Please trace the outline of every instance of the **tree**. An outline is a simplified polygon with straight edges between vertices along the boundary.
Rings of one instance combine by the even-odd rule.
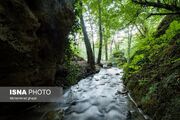
[[[178,0],[164,0],[162,1],[158,0],[154,1],[156,0],[152,1],[154,0],[149,1],[145,0],[132,0],[132,3],[133,1],[136,5],[137,4],[145,6],[151,6],[157,8],[161,8],[171,11],[180,12],[180,6],[177,5],[180,3],[180,1]]]
[[[95,69],[95,64],[94,57],[91,46],[90,41],[88,37],[88,35],[86,29],[86,28],[83,17],[83,13],[81,12],[80,16],[80,20],[83,34],[84,38],[85,46],[86,46],[87,58],[88,62],[90,65],[91,69],[95,70],[93,69]],[[81,2],[81,6],[82,8],[82,4]]]
[[[113,55],[112,50],[113,52],[112,46],[113,48],[114,39],[114,35],[113,37],[110,44],[110,55],[111,57]]]
[[[102,38],[103,40],[102,36],[103,38],[102,31],[102,27],[101,14],[102,10],[101,12],[101,0],[98,0],[98,5],[99,19],[99,24],[98,22],[99,26],[99,34],[100,40],[99,45],[99,49],[97,61],[97,64],[100,64],[101,60],[102,50],[102,43],[103,41]]]
[[[108,42],[107,44],[108,41],[106,37],[104,40],[104,45],[105,43],[104,47],[105,45],[105,59],[107,62],[108,58]]]
[[[132,2],[139,5],[148,7],[159,8],[164,9],[169,11],[171,12],[161,12],[163,13],[159,12],[155,13],[150,13],[148,17],[152,16],[153,15],[173,15],[171,14],[179,15],[180,13],[180,1],[178,0],[162,0],[164,1],[160,0],[153,0],[149,1],[145,0],[132,0]]]
[[[128,48],[127,46],[128,50],[127,52],[128,56],[127,54],[127,61],[129,65],[130,61],[130,56],[131,50],[132,36],[132,32],[133,28],[134,27],[130,26],[128,28],[128,39],[127,37],[128,41]]]
[[[93,21],[91,17],[92,17],[90,14],[90,9],[88,5],[88,13],[89,21],[91,32],[91,37],[92,41],[91,39],[92,43],[93,51],[94,59],[95,57],[95,49],[94,36],[94,32],[93,25]]]

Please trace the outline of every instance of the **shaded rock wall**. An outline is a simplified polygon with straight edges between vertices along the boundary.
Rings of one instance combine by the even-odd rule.
[[[72,0],[0,0],[0,86],[9,85],[19,85],[52,85],[54,80],[54,76],[56,69],[56,63],[61,61],[63,57],[64,51],[64,47],[66,43],[66,38],[70,30],[74,20],[74,15],[73,11]]]

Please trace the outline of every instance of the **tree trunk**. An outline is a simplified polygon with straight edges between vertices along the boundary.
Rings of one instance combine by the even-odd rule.
[[[92,41],[91,44],[92,44],[94,59],[95,57],[95,49],[94,36],[94,32],[93,25],[93,21],[90,15],[90,9],[88,5],[88,9],[89,15],[88,14],[89,20],[89,22],[91,30],[91,37]]]
[[[132,0],[132,2],[134,2],[136,4],[147,6],[153,7],[156,8],[162,8],[167,10],[179,12],[180,11],[180,7],[178,6],[179,2],[180,1],[174,0],[176,1],[174,5],[173,6],[173,2],[172,1],[170,5],[170,3],[168,4],[164,3],[166,2],[152,2],[144,0]]]
[[[98,0],[98,4],[99,18],[99,34],[100,36],[99,49],[97,61],[97,64],[100,64],[101,60],[102,50],[102,41],[103,43],[102,38],[103,40],[102,36],[103,38],[102,33],[102,27],[101,14],[102,10],[101,12],[101,0]]]
[[[112,54],[113,56],[112,50],[113,50],[112,46],[113,48],[114,39],[114,35],[113,37],[110,44],[110,56],[113,57]]]
[[[132,29],[134,29],[129,27],[128,30],[128,52],[127,50],[128,56],[128,60],[127,58],[128,65],[130,62],[130,55],[131,49],[132,35]]]
[[[90,65],[91,69],[95,70],[93,69],[95,69],[95,65],[93,53],[91,47],[91,46],[87,33],[84,21],[83,16],[81,13],[80,19],[82,30],[84,38],[85,46],[86,46],[87,58],[88,62]]]
[[[105,45],[105,60],[108,61],[108,48],[107,39],[108,38],[104,39]]]

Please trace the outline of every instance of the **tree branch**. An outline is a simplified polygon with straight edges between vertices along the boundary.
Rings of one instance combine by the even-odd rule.
[[[155,7],[158,8],[162,8],[167,10],[180,12],[180,7],[179,7],[176,5],[170,5],[165,3],[155,2],[151,2],[144,0],[146,1],[140,0],[132,0],[132,2],[134,2],[136,4],[142,5]]]
[[[180,12],[176,12],[174,13],[150,13],[147,17],[146,19],[152,16],[157,15],[161,15],[159,16],[164,15],[180,15]]]
[[[145,35],[140,29],[136,23],[135,22],[135,26],[140,33],[145,39],[146,36]]]

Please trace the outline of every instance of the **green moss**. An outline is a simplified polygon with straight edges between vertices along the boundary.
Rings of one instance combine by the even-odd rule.
[[[71,62],[67,64],[66,62],[65,66],[68,70],[68,74],[65,79],[66,79],[66,80],[69,84],[69,86],[72,85],[76,84],[79,80],[78,81],[79,73],[81,73],[80,68],[80,66],[79,65],[72,62]]]

